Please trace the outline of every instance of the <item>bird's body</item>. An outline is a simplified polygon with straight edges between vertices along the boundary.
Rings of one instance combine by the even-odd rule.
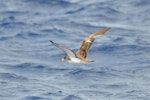
[[[68,62],[73,63],[82,63],[81,59],[80,59],[77,57],[71,57],[69,61],[68,59]]]
[[[60,46],[60,45],[55,43],[52,41],[50,41],[51,43],[60,49],[61,49],[67,53],[67,56],[63,57],[62,60],[62,61],[67,60],[72,63],[76,63],[89,62],[93,62],[93,60],[88,60],[87,57],[89,50],[94,41],[96,37],[98,37],[102,35],[111,28],[105,28],[101,30],[88,36],[88,37],[84,39],[81,46],[77,52],[75,53],[71,50],[62,46]]]

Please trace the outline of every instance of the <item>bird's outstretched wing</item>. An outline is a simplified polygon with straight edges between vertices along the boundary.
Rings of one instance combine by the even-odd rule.
[[[86,38],[84,39],[81,46],[77,52],[76,53],[77,56],[81,58],[86,58],[88,54],[88,52],[96,37],[97,37],[102,35],[110,29],[112,28],[105,28],[101,30],[90,35]]]
[[[50,42],[58,48],[66,52],[66,54],[70,57],[76,57],[76,54],[71,50],[62,46],[58,44],[53,42],[53,41],[50,40]]]

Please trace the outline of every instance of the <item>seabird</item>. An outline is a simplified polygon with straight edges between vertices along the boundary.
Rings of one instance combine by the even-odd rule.
[[[87,56],[90,48],[94,41],[96,37],[98,37],[102,35],[110,29],[112,28],[109,27],[107,28],[105,28],[101,30],[90,35],[84,39],[81,46],[77,52],[76,53],[73,51],[54,42],[50,40],[51,43],[58,48],[66,52],[67,55],[61,59],[63,60],[61,61],[65,61],[66,60],[72,63],[76,63],[89,62],[95,62],[92,60],[87,59]]]

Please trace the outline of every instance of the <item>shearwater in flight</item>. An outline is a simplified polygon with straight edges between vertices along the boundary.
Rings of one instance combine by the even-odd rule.
[[[110,29],[112,28],[109,27],[107,28],[105,28],[101,30],[90,35],[84,39],[81,46],[77,52],[76,53],[73,51],[58,44],[50,40],[51,43],[58,48],[66,52],[67,55],[61,59],[63,60],[61,61],[65,61],[66,60],[72,63],[76,63],[89,62],[95,62],[92,60],[87,59],[87,56],[90,48],[94,41],[96,37],[98,37],[102,35]]]

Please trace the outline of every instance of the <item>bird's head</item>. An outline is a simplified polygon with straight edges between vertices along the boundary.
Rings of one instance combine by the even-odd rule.
[[[63,57],[61,60],[63,63],[65,60],[69,60],[71,59],[67,56]]]

